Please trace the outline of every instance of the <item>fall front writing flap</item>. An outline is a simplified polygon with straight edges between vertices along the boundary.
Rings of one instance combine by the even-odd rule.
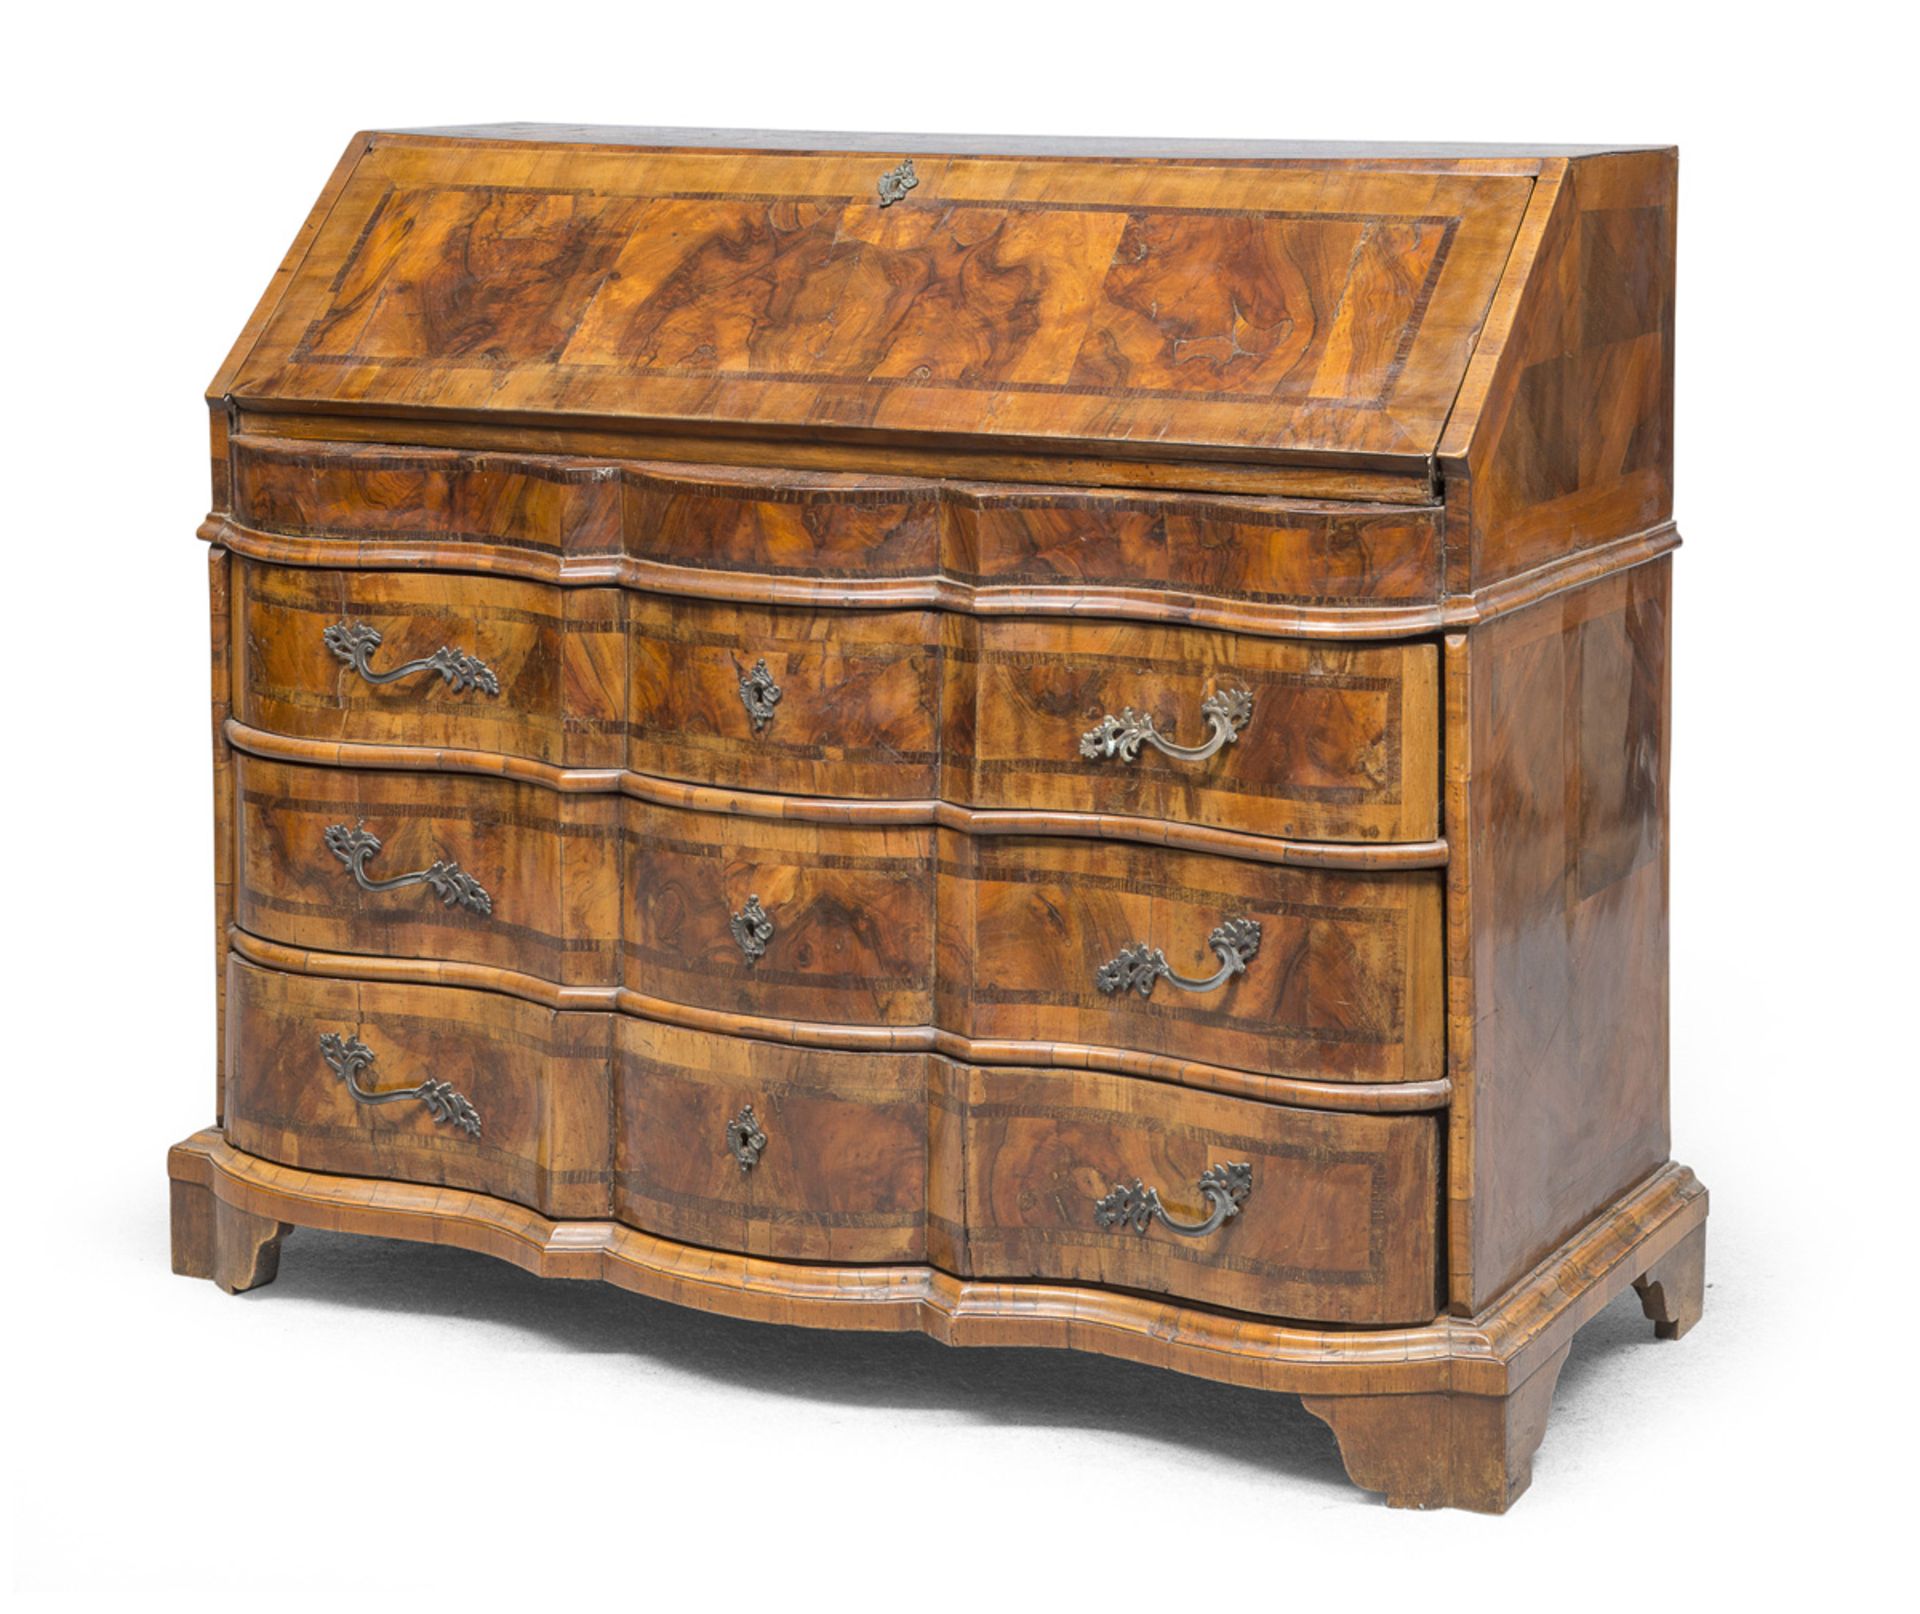
[[[1121,455],[1381,464],[1424,463],[1433,452],[1506,261],[1533,181],[1501,166],[1279,162],[694,149],[427,135],[379,135],[368,141],[225,390],[249,406],[629,422],[673,430],[866,435]]]

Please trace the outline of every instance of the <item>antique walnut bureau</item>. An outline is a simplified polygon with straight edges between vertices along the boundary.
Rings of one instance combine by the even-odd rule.
[[[1673,150],[1161,144],[500,126],[356,136],[211,390],[213,719],[222,1041],[216,1121],[170,1154],[175,1268],[239,1291],[268,1281],[292,1225],[446,1242],[738,1317],[1103,1352],[1301,1396],[1334,1429],[1353,1479],[1397,1504],[1502,1510],[1523,1488],[1574,1331],[1630,1283],[1667,1338],[1701,1313],[1706,1192],[1668,1153],[1667,846],[1675,158]]]

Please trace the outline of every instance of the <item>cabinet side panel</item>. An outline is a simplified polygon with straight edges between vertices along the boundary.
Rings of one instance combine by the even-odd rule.
[[[1473,1021],[1463,1093],[1471,1109],[1470,1297],[1473,1310],[1484,1305],[1668,1155],[1668,737],[1671,562],[1662,560],[1551,598],[1469,635],[1468,737],[1471,774],[1465,845],[1472,902],[1468,953]]]
[[[1578,551],[1660,525],[1672,511],[1676,153],[1664,150],[1579,159],[1567,171],[1537,249],[1535,264],[1468,452],[1473,584],[1482,588]]]
[[[227,550],[214,547],[209,553],[210,685],[214,816],[214,950],[216,998],[216,1123],[224,1123],[227,931],[233,915],[234,879],[234,761],[225,726],[231,710],[231,615],[230,562]]]

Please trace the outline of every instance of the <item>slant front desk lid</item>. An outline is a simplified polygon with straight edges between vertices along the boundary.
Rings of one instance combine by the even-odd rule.
[[[1025,451],[1411,469],[1429,465],[1506,271],[1540,162],[1502,150],[1149,145],[1127,156],[1119,143],[952,142],[952,150],[870,136],[810,136],[821,144],[700,132],[502,128],[359,136],[215,389],[250,408],[626,425],[679,432],[930,442]]]

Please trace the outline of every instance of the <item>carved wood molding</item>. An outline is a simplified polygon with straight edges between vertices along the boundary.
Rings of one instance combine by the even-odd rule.
[[[896,578],[774,576],[685,566],[620,555],[555,556],[481,543],[292,537],[260,532],[214,513],[197,529],[200,538],[251,560],[278,565],[473,571],[566,587],[620,587],[642,592],[757,605],[868,610],[933,609],[975,616],[1069,615],[1184,624],[1267,637],[1309,636],[1326,639],[1396,639],[1469,627],[1671,552],[1682,542],[1671,521],[1556,560],[1522,575],[1430,603],[1392,607],[1362,604],[1338,606],[1269,605],[1098,584],[975,584],[942,575]]]
[[[1704,1220],[1706,1193],[1686,1167],[1672,1163],[1573,1238],[1478,1319],[1367,1331],[1304,1328],[1072,1285],[968,1280],[925,1265],[847,1266],[786,1263],[687,1246],[609,1221],[556,1222],[508,1201],[443,1187],[338,1177],[284,1167],[235,1150],[213,1129],[176,1144],[169,1156],[169,1175],[260,1221],[454,1245],[497,1256],[541,1276],[600,1280],[660,1299],[738,1317],[833,1328],[917,1329],[945,1343],[1071,1347],[1163,1366],[1224,1381],[1314,1396],[1440,1395],[1499,1398],[1518,1390],[1563,1355],[1576,1329]]]
[[[695,785],[619,769],[570,769],[499,753],[292,738],[226,719],[223,732],[229,744],[246,753],[281,762],[362,769],[467,773],[538,785],[562,794],[620,794],[654,804],[743,817],[875,827],[934,825],[977,836],[1056,835],[1070,838],[1129,841],[1181,850],[1211,852],[1275,865],[1333,870],[1382,871],[1445,867],[1449,853],[1445,839],[1377,844],[1292,841],[1194,825],[1097,813],[976,809],[940,800],[887,801],[805,797]]]
[[[467,571],[565,587],[620,587],[642,592],[752,605],[863,610],[934,609],[975,616],[1072,615],[1182,624],[1270,637],[1310,636],[1338,640],[1403,638],[1434,631],[1450,620],[1440,605],[1326,607],[1245,603],[1154,588],[1131,588],[1093,583],[979,585],[937,573],[910,577],[782,576],[696,567],[622,555],[557,556],[486,543],[285,536],[261,532],[215,514],[198,528],[199,537],[253,561],[301,567]]]

